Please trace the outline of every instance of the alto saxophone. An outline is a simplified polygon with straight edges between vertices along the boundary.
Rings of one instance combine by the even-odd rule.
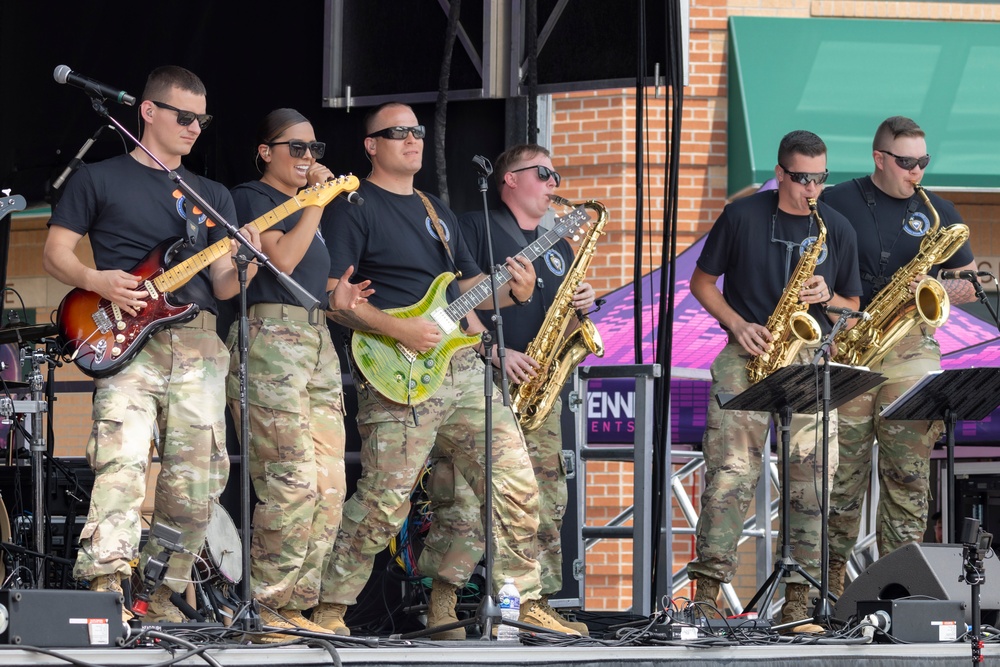
[[[850,330],[839,333],[835,339],[837,351],[835,361],[856,366],[871,366],[879,361],[920,321],[937,328],[945,323],[950,313],[949,297],[940,282],[928,276],[919,282],[914,294],[909,293],[909,286],[915,275],[927,273],[933,266],[949,259],[969,238],[969,228],[963,224],[955,224],[941,229],[939,216],[922,186],[914,182],[914,189],[928,209],[933,220],[932,226],[922,241],[917,255],[894,273],[889,283],[877,293],[865,310],[871,319],[860,321]]]
[[[590,199],[582,205],[596,212],[599,219],[591,225],[557,294],[536,337],[532,341],[524,352],[539,363],[538,375],[511,389],[512,406],[524,431],[532,431],[540,427],[552,410],[569,375],[582,360],[591,353],[601,358],[604,354],[603,340],[593,323],[586,315],[572,308],[572,299],[595,253],[597,242],[608,220],[606,208],[599,202]],[[567,336],[571,314],[576,316],[579,326]],[[555,203],[568,206],[574,205],[563,198],[549,195]]]
[[[820,340],[821,332],[818,322],[808,312],[808,305],[800,301],[799,295],[805,281],[813,275],[826,238],[826,227],[817,210],[816,199],[810,198],[806,200],[812,216],[816,219],[818,227],[817,237],[807,250],[803,252],[788,282],[776,307],[765,325],[772,337],[772,351],[751,358],[745,366],[750,383],[756,383],[783,367],[787,366],[794,360],[803,344],[807,343],[814,344]]]

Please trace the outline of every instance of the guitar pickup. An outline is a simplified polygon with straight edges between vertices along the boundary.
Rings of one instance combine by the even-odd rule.
[[[412,364],[417,358],[417,352],[397,342],[396,345],[397,348],[404,357]]]
[[[107,313],[104,309],[101,309],[92,314],[92,318],[94,321],[97,328],[101,334],[107,334],[112,328],[112,322]]]
[[[447,316],[445,309],[441,308],[437,308],[431,313],[431,317],[446,334],[452,333],[457,327],[457,323]]]
[[[148,280],[144,282],[144,286],[146,289],[151,300],[155,300],[158,299],[158,291],[155,287],[152,281]]]

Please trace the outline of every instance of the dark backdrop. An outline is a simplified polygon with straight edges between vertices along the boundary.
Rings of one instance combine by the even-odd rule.
[[[184,163],[197,172],[231,186],[258,177],[253,164],[255,127],[269,110],[285,106],[297,108],[313,122],[318,138],[329,143],[324,163],[336,173],[369,173],[361,146],[361,123],[366,109],[326,109],[322,108],[323,46],[323,3],[318,0],[268,0],[154,5],[116,0],[92,0],[78,3],[5,2],[0,10],[0,60],[4,65],[5,98],[0,106],[0,185],[26,197],[31,205],[46,201],[49,185],[101,123],[82,90],[54,82],[53,69],[62,63],[81,74],[140,96],[149,70],[166,63],[190,68],[204,80],[208,90],[208,111],[216,117]],[[458,213],[479,206],[480,197],[469,161],[477,152],[494,158],[504,147],[504,100],[451,102],[448,109],[447,158],[452,206]],[[131,149],[115,133],[105,132],[84,159],[90,163]],[[424,170],[417,176],[417,187],[438,192],[433,170],[433,134],[426,141]],[[411,63],[393,57],[391,43],[371,49],[370,57],[385,69],[405,70]],[[113,104],[110,113],[134,133],[137,122],[136,109]],[[419,119],[433,131],[433,104],[414,105]],[[442,40],[442,36],[422,34],[416,40]],[[435,3],[429,3],[426,10],[441,12]]]

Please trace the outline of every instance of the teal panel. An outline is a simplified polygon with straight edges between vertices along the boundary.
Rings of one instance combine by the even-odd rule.
[[[818,133],[827,144],[831,184],[872,172],[871,140],[879,123],[891,115],[906,115],[916,120],[927,133],[928,152],[934,157],[923,182],[929,187],[1000,189],[1000,24],[921,21],[731,17],[729,27],[729,157],[728,188],[730,195],[772,177],[780,138],[790,130],[805,129]]]

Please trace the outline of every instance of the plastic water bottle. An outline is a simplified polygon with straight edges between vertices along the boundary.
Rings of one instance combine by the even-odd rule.
[[[518,641],[518,628],[508,624],[507,621],[517,621],[520,616],[520,596],[512,577],[507,577],[503,586],[498,593],[500,611],[503,621],[497,629],[497,641]]]

